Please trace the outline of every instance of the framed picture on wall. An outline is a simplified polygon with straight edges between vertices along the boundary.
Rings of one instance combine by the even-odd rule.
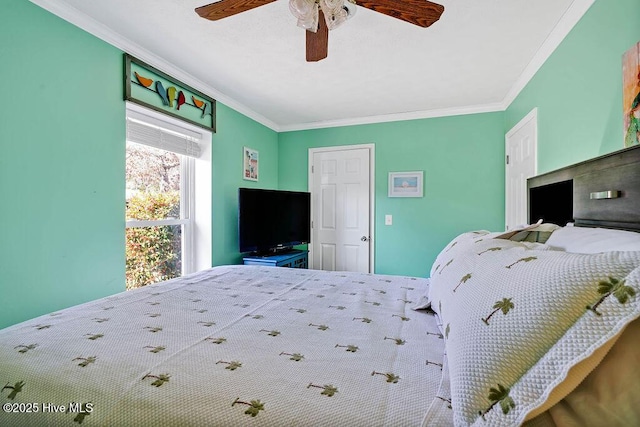
[[[624,147],[629,147],[640,143],[640,42],[639,42],[623,54],[623,115],[624,137]]]
[[[259,171],[259,155],[258,151],[252,149],[247,147],[243,147],[243,179],[248,180],[254,181],[258,181]]]
[[[390,172],[389,176],[388,197],[423,197],[423,171],[413,171],[409,172]]]
[[[125,88],[124,99],[154,110],[180,119],[208,130],[215,132],[216,104],[215,100],[167,75],[151,66],[125,53]]]

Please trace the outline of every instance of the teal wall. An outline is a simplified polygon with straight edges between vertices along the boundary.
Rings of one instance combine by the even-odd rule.
[[[4,225],[0,239],[0,328],[29,318],[125,290],[124,226],[125,104],[123,100],[123,52],[25,0],[7,0],[0,5],[3,21],[0,31],[0,80],[5,101],[0,104],[0,223]],[[242,147],[246,145],[260,151],[260,187],[277,188],[277,133],[218,103],[217,133],[212,136],[212,210],[213,264],[237,263],[241,260],[237,247],[236,193],[239,186],[255,186],[259,183],[242,180]]]
[[[238,229],[237,200],[239,187],[252,187],[274,189],[278,188],[278,134],[270,129],[223,105],[217,106],[217,133],[213,136],[212,205],[213,228],[212,235],[213,249],[212,247],[213,265],[234,264],[242,263],[242,258],[238,250]],[[244,145],[259,152],[259,182],[242,179],[243,150]]]
[[[640,0],[597,0],[506,111],[506,130],[514,125],[534,107],[538,107],[538,172],[542,173],[617,150],[623,148],[622,87],[622,54],[640,41]]]
[[[495,230],[504,228],[504,124],[503,113],[492,113],[313,130],[281,133],[279,155],[279,184],[281,189],[308,190],[308,148],[371,143],[375,144],[375,272],[385,274],[403,274],[426,276],[436,255],[451,238],[464,231],[481,228]],[[424,170],[424,198],[388,198],[388,172]],[[384,217],[387,213],[393,215],[393,226],[384,226]]]
[[[0,327],[78,303],[124,290],[124,189],[125,133],[124,124],[125,106],[122,100],[123,53],[26,1],[9,0],[0,6],[3,23],[0,27],[0,81],[3,100],[0,106],[0,222],[3,226],[0,241]]]

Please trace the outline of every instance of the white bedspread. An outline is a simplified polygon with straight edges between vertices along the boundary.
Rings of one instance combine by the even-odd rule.
[[[446,384],[441,388],[444,343],[432,314],[411,309],[428,286],[427,279],[251,266],[224,266],[73,307],[0,330],[0,404],[0,425],[45,425],[157,426],[387,426],[452,425]],[[424,416],[433,404],[436,417],[425,421]]]

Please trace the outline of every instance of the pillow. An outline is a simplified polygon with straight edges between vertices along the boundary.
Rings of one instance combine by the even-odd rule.
[[[509,231],[496,237],[515,241],[522,241],[544,243],[547,241],[554,231],[560,228],[558,225],[550,223],[543,224],[539,221],[538,223],[522,228]]]
[[[554,231],[547,241],[547,244],[563,249],[569,252],[582,253],[595,253],[611,251],[640,251],[640,233],[631,231],[618,230],[601,228],[590,228],[584,227],[566,226]]]
[[[455,425],[519,425],[526,419],[528,414],[549,401],[555,388],[565,381],[572,367],[593,355],[600,348],[610,343],[628,323],[640,315],[640,301],[636,294],[640,289],[640,251],[579,254],[555,250],[544,244],[495,239],[493,233],[475,234],[465,233],[454,240],[437,258],[430,280],[429,300],[443,322],[451,383],[451,396]],[[553,395],[551,401],[564,397]],[[577,380],[572,379],[576,385],[587,373]]]

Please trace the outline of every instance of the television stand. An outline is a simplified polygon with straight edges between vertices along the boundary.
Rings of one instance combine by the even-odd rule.
[[[308,268],[308,250],[289,250],[282,253],[274,254],[262,256],[258,255],[251,255],[243,258],[244,265],[256,265],[276,267],[299,268]]]

